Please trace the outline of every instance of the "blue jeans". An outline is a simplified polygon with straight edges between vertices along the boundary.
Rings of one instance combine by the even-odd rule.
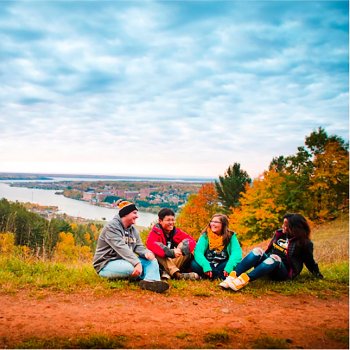
[[[263,276],[267,275],[275,280],[284,280],[288,279],[288,271],[285,265],[280,258],[275,255],[268,256],[259,248],[255,248],[236,266],[235,271],[238,277],[245,272],[254,267],[254,268],[251,272],[247,273],[251,281],[255,280]]]
[[[113,260],[107,263],[107,264],[99,273],[100,277],[113,278],[128,278],[134,270],[134,266],[129,262],[125,260],[120,259],[118,260]],[[139,258],[142,266],[142,273],[140,276],[141,279],[151,281],[160,281],[159,267],[158,263],[156,259],[152,260],[148,260],[143,258]]]
[[[227,261],[224,261],[215,266],[213,263],[210,263],[210,264],[212,271],[213,276],[212,279],[224,279],[226,278],[223,273],[227,263]],[[191,263],[191,270],[201,276],[201,277],[208,278],[207,275],[205,275],[202,267],[194,260],[192,260]]]

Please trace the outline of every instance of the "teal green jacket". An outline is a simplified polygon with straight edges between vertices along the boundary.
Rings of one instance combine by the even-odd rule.
[[[233,234],[230,241],[226,248],[229,258],[226,265],[224,270],[228,273],[230,273],[242,259],[242,250],[239,243],[235,233]],[[205,253],[209,247],[209,243],[207,234],[205,231],[200,237],[196,245],[194,252],[194,258],[197,263],[203,268],[204,273],[212,270],[209,261],[205,258]]]

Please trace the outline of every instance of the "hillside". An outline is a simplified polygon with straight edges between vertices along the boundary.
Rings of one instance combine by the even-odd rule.
[[[313,228],[313,237],[315,244],[315,255],[319,262],[325,280],[314,280],[306,270],[295,282],[272,282],[265,280],[255,281],[240,292],[221,290],[216,282],[204,281],[189,282],[181,281],[170,281],[171,288],[166,294],[160,295],[140,290],[136,284],[125,281],[108,282],[97,277],[89,264],[83,268],[46,263],[24,264],[17,260],[2,261],[0,279],[1,285],[0,302],[2,306],[0,321],[0,348],[338,348],[348,348],[349,311],[348,284],[348,215],[335,221]]]

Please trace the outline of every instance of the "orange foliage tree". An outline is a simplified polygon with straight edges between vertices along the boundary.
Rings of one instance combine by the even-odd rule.
[[[318,217],[321,220],[329,218],[336,214],[336,211],[348,207],[349,185],[349,153],[336,142],[329,142],[325,147],[323,152],[315,155],[314,163],[315,169],[311,177],[309,189],[312,195],[313,205],[313,215]]]
[[[217,194],[213,183],[206,183],[200,188],[198,193],[190,196],[187,202],[180,212],[179,216],[177,218],[177,226],[179,227],[197,240],[200,234],[208,223],[210,219],[215,213],[219,211],[220,207],[219,207]]]
[[[246,192],[242,194],[239,207],[233,209],[229,217],[232,229],[236,232],[242,241],[248,244],[271,237],[274,230],[280,226],[282,218],[285,213],[286,209],[284,202],[284,197],[282,184],[284,180],[284,175],[273,170],[264,172],[262,176],[254,180],[252,186],[247,185]]]

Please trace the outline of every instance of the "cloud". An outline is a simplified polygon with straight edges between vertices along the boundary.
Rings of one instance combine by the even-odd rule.
[[[98,2],[94,1],[4,1],[0,10],[1,69],[0,106],[0,147],[7,150],[0,158],[1,171],[126,174],[218,176],[236,161],[253,177],[265,170],[274,156],[292,154],[304,141],[304,137],[321,125],[330,133],[348,139],[348,13],[347,2],[321,1],[296,2],[276,1],[267,2],[161,1]]]

